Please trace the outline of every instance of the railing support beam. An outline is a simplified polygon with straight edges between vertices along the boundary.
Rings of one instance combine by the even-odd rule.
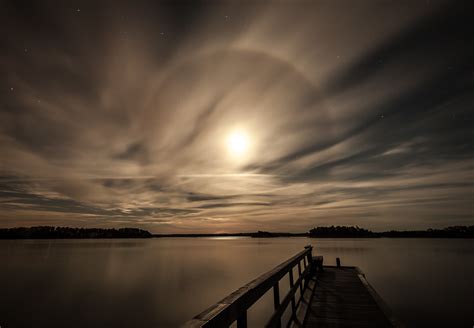
[[[247,328],[247,311],[245,311],[237,320],[237,328]]]
[[[295,296],[293,295],[291,299],[292,313],[292,317],[293,319],[296,313],[296,307]],[[290,289],[293,289],[294,285],[293,273],[293,269],[290,269],[289,274]]]
[[[274,295],[274,309],[275,311],[280,307],[280,303],[279,286],[279,282],[278,282],[274,285],[273,289]],[[276,327],[280,328],[281,326],[281,319],[277,322]]]
[[[299,278],[302,274],[301,267],[301,261],[299,261],[298,264],[298,272]],[[302,297],[303,293],[303,284],[301,281],[299,285],[300,289],[300,294]]]

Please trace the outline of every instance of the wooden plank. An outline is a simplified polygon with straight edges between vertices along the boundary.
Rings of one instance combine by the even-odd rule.
[[[363,281],[360,276],[360,270],[354,267],[331,267],[325,266],[323,271],[318,276],[311,303],[309,307],[304,327],[394,327],[392,322],[381,308],[371,291]]]
[[[384,323],[382,323],[375,321],[370,321],[366,320],[362,321],[349,320],[328,318],[315,321],[309,321],[307,327],[335,327],[339,328],[343,327],[351,328],[353,327],[358,328],[375,328],[384,327]]]

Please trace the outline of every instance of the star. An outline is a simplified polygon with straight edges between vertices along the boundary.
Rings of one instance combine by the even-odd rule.
[[[81,11],[79,7],[78,9],[77,7],[76,12],[80,12]]]

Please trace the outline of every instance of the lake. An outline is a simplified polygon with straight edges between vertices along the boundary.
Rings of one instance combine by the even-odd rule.
[[[474,239],[374,239],[236,238],[177,238],[66,240],[0,240],[0,324],[1,328],[20,327],[176,327],[247,282],[277,265],[302,249],[307,244],[313,244],[313,255],[323,255],[325,264],[335,264],[335,258],[340,256],[342,265],[359,265],[368,280],[391,308],[396,317],[408,327],[472,327],[474,323]],[[249,325],[259,328],[272,308],[272,294],[268,293],[249,314]]]

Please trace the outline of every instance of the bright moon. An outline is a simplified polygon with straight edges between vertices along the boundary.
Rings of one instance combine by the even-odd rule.
[[[232,133],[228,136],[227,142],[227,146],[230,153],[231,154],[235,156],[240,156],[244,155],[247,151],[249,147],[249,140],[247,134],[241,131],[236,131]]]

